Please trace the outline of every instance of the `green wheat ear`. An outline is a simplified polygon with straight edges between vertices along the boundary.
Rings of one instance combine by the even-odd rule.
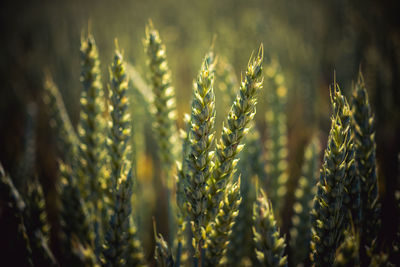
[[[312,207],[312,202],[313,198],[316,193],[316,185],[318,174],[320,146],[318,140],[315,136],[307,147],[304,154],[304,160],[302,168],[302,174],[299,180],[297,188],[295,192],[295,202],[293,208],[292,227],[290,231],[290,246],[292,254],[292,262],[295,264],[299,264],[307,260],[309,253],[309,247],[304,244],[310,244],[311,238],[311,225],[310,214]]]
[[[159,148],[159,153],[162,165],[163,174],[168,186],[171,187],[172,180],[169,178],[175,166],[176,159],[174,149],[175,149],[174,144],[177,142],[176,115],[175,91],[171,83],[171,76],[167,61],[165,45],[161,41],[158,31],[154,29],[152,22],[150,21],[146,28],[146,37],[144,41],[145,49],[149,59],[148,63],[150,70],[150,76],[154,95],[155,117],[155,124],[154,128]]]
[[[228,186],[227,192],[224,198],[220,203],[219,210],[215,219],[208,227],[207,231],[209,234],[207,241],[206,253],[205,266],[216,266],[220,265],[222,259],[227,251],[229,238],[232,232],[232,227],[236,218],[238,214],[238,208],[241,200],[240,195],[240,178],[237,183]]]
[[[78,183],[74,174],[70,167],[60,161],[59,165],[60,171],[60,191],[62,207],[61,212],[61,228],[63,233],[62,240],[66,243],[66,247],[70,247],[72,242],[72,237],[75,237],[83,246],[91,246],[94,238],[92,229],[90,224],[85,203],[78,188]],[[72,251],[65,251],[69,253]]]
[[[235,100],[230,110],[226,123],[223,128],[222,135],[216,147],[216,154],[215,165],[212,176],[209,182],[208,199],[208,211],[211,217],[209,221],[217,214],[219,204],[225,193],[225,188],[235,171],[237,162],[236,157],[243,147],[241,143],[242,139],[247,133],[249,129],[249,124],[254,117],[256,112],[257,94],[262,87],[263,80],[262,73],[263,49],[263,45],[261,45],[258,52],[257,56],[253,57],[253,54],[250,58],[246,72],[242,80],[240,88]]]
[[[286,246],[284,237],[281,237],[277,225],[272,208],[271,203],[261,188],[254,206],[253,215],[254,224],[253,229],[254,239],[256,250],[256,255],[260,263],[266,266],[287,266],[287,256],[284,256],[284,252]]]
[[[48,115],[50,119],[50,125],[53,130],[58,138],[58,146],[59,150],[65,153],[65,160],[68,164],[72,164],[75,162],[75,158],[77,154],[77,148],[79,141],[68,115],[61,95],[49,72],[45,72],[43,98],[44,102],[48,109]]]
[[[363,77],[360,70],[357,82],[354,87],[353,91],[352,106],[353,138],[356,152],[355,157],[356,165],[361,182],[361,204],[362,212],[360,239],[360,247],[363,251],[364,246],[370,246],[372,242],[377,236],[380,224],[380,207],[378,197],[378,185],[376,169],[376,148],[375,139],[374,120],[367,94]],[[360,260],[364,261],[363,256]]]
[[[132,165],[128,159],[131,159],[131,149],[129,145],[131,136],[131,124],[130,115],[128,109],[129,102],[127,97],[128,81],[123,60],[122,55],[117,49],[115,53],[113,62],[111,67],[110,96],[110,111],[111,121],[108,148],[110,160],[112,193],[111,213],[112,213],[105,238],[105,244],[103,248],[103,265],[108,266],[124,266],[129,263],[141,265],[144,261],[140,243],[136,238],[136,228],[131,218],[133,181]],[[129,172],[125,171],[129,168]]]
[[[333,107],[333,114],[331,120],[331,127],[329,135],[327,147],[324,154],[324,158],[319,180],[317,187],[317,194],[313,201],[313,209],[311,213],[312,231],[311,254],[311,258],[316,266],[328,266],[333,264],[335,253],[342,240],[345,221],[343,220],[347,218],[347,212],[343,204],[345,180],[348,178],[347,175],[348,166],[352,159],[350,158],[352,151],[350,151],[351,135],[351,121],[348,115],[350,112],[347,102],[342,95],[338,86],[335,81],[331,90],[331,100]]]
[[[247,262],[251,261],[253,265],[258,263],[254,251],[254,244],[252,230],[252,223],[253,207],[256,197],[255,185],[258,180],[265,181],[266,177],[265,171],[261,138],[255,126],[251,126],[251,128],[244,140],[245,145],[246,145],[239,155],[240,160],[238,164],[238,168],[241,173],[241,184],[240,191],[242,200],[239,206],[239,213],[232,228],[232,233],[230,236],[226,258],[227,264],[229,266],[243,266]]]
[[[130,159],[131,153],[130,141],[131,135],[131,119],[129,111],[129,100],[127,95],[128,87],[128,80],[124,64],[122,54],[116,49],[114,56],[113,62],[110,69],[111,78],[110,85],[110,103],[109,107],[111,120],[110,125],[110,131],[107,145],[111,170],[111,184],[108,185],[115,188],[120,177],[126,175],[123,171],[123,166],[127,164],[128,159]]]
[[[131,202],[133,181],[132,173],[131,169],[126,176],[122,176],[115,188],[114,205],[114,209],[110,219],[108,230],[105,236],[105,244],[103,250],[103,255],[104,259],[103,264],[105,266],[126,266],[126,259],[128,251],[129,238],[131,237],[129,233],[131,220],[130,219],[132,208]]]
[[[21,196],[15,187],[11,179],[5,172],[1,163],[0,164],[0,199],[6,203],[7,203],[7,207],[10,211],[11,219],[17,226],[17,232],[15,238],[21,244],[25,244],[19,252],[19,254],[23,260],[23,263],[27,266],[33,266],[32,255],[32,251],[30,246],[29,237],[28,237],[24,222],[23,213],[26,207],[26,205]]]
[[[197,80],[194,85],[194,98],[192,104],[192,110],[190,122],[189,145],[189,150],[187,158],[187,174],[185,178],[186,185],[185,192],[187,203],[187,213],[193,227],[194,242],[196,250],[198,246],[202,246],[202,235],[207,225],[206,219],[207,207],[207,194],[206,185],[211,176],[213,168],[214,129],[215,117],[215,97],[213,89],[214,75],[213,70],[213,66],[209,64],[207,55],[202,64]]]
[[[81,81],[83,85],[83,89],[81,95],[81,102],[80,123],[78,127],[78,133],[80,141],[79,152],[80,150],[80,156],[79,160],[80,164],[79,175],[80,178],[79,185],[84,198],[89,200],[94,209],[97,210],[97,202],[100,197],[100,190],[99,185],[101,170],[98,164],[103,161],[101,153],[103,152],[104,138],[103,130],[105,129],[105,123],[102,115],[104,111],[104,94],[102,89],[98,55],[98,50],[92,35],[88,35],[86,38],[82,38],[81,43]]]
[[[337,114],[342,122],[350,122],[350,135],[349,140],[346,145],[347,154],[346,159],[346,177],[344,180],[344,192],[343,205],[344,213],[352,216],[344,220],[345,225],[344,223],[343,227],[347,228],[347,227],[352,221],[357,231],[359,227],[361,216],[361,202],[360,195],[361,189],[360,178],[357,172],[355,161],[355,151],[354,140],[352,132],[352,116],[350,108],[348,103],[344,95],[340,91],[339,86],[335,86],[333,94],[332,92],[331,96],[333,99],[332,105],[334,114]]]
[[[49,236],[49,225],[47,219],[47,214],[45,210],[45,201],[43,192],[40,184],[37,178],[34,178],[28,185],[28,195],[26,201],[26,208],[24,214],[26,229],[29,236],[30,246],[32,250],[32,258],[34,265],[41,265],[56,266],[57,264],[53,254],[48,246]]]
[[[287,189],[286,186],[288,178],[288,164],[287,159],[288,153],[287,142],[288,144],[287,129],[287,124],[286,107],[288,90],[285,84],[285,78],[277,61],[272,61],[265,69],[266,81],[268,85],[267,91],[268,105],[266,114],[267,132],[267,138],[265,143],[266,153],[266,172],[269,185],[268,188],[268,196],[269,194],[273,206],[276,211],[276,214],[279,214],[283,204]]]

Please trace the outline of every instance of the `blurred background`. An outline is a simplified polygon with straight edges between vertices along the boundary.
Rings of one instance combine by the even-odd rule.
[[[400,2],[395,0],[324,0],[293,1],[287,0],[240,0],[198,1],[176,0],[119,1],[45,0],[30,1],[14,0],[2,0],[0,7],[0,160],[11,177],[17,172],[23,149],[28,107],[36,104],[38,112],[36,131],[37,149],[36,170],[45,190],[50,220],[57,221],[57,207],[52,200],[56,199],[57,157],[55,146],[56,139],[49,131],[48,119],[43,114],[41,96],[44,70],[49,69],[62,94],[68,112],[75,127],[79,119],[80,75],[79,50],[81,33],[91,30],[99,48],[104,87],[108,80],[108,69],[114,49],[114,38],[118,39],[127,61],[134,65],[144,79],[148,79],[146,60],[142,41],[144,37],[146,23],[151,19],[167,47],[167,55],[177,96],[178,124],[182,127],[183,113],[189,111],[193,83],[204,55],[215,37],[215,52],[232,64],[238,78],[245,68],[250,54],[263,42],[266,59],[274,58],[278,60],[285,76],[288,89],[287,115],[288,119],[290,178],[289,186],[294,186],[299,175],[304,148],[314,131],[319,133],[324,148],[330,125],[329,85],[332,81],[335,70],[338,83],[347,96],[351,96],[351,85],[356,79],[360,66],[363,71],[376,123],[377,154],[381,199],[383,207],[383,237],[389,244],[398,222],[393,221],[394,193],[399,187],[398,155],[400,148],[400,22],[398,16]],[[144,155],[138,170],[138,178],[144,183],[153,184],[157,171],[151,152],[155,145],[150,135],[142,144]],[[256,120],[264,139],[267,128],[265,121],[265,94],[261,91]],[[149,199],[156,199],[155,189],[149,189]],[[150,200],[149,219],[156,203]],[[226,113],[228,107],[217,106],[218,112]],[[145,125],[143,131],[151,132],[151,125]],[[149,255],[151,244],[144,242]],[[289,225],[283,225],[283,232],[287,233]],[[57,230],[56,222],[52,232]],[[287,219],[291,215],[288,208]]]

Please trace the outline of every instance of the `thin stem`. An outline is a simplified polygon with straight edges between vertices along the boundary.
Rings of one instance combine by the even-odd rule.
[[[180,263],[182,250],[182,242],[180,241],[179,240],[177,250],[176,259],[174,267],[180,267]]]

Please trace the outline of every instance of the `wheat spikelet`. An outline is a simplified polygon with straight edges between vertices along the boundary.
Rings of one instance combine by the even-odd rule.
[[[205,266],[218,266],[221,260],[226,253],[228,245],[229,238],[234,221],[238,213],[237,209],[238,209],[241,200],[240,197],[240,179],[239,182],[229,186],[226,193],[224,200],[220,204],[218,213],[214,221],[207,227],[211,228],[207,230],[209,234],[207,238],[206,257],[205,262]]]
[[[247,262],[252,262],[253,264],[257,264],[257,260],[255,256],[255,251],[252,230],[252,221],[253,205],[256,198],[255,184],[259,179],[263,182],[266,178],[264,167],[265,166],[263,158],[262,143],[257,129],[253,126],[245,137],[244,142],[246,145],[239,155],[240,160],[238,164],[238,168],[241,173],[241,186],[240,190],[242,199],[239,208],[239,213],[232,228],[232,233],[230,236],[226,260],[228,266],[241,266]]]
[[[131,237],[129,233],[130,225],[130,217],[132,209],[131,205],[132,189],[133,182],[132,171],[130,170],[126,176],[122,176],[119,180],[116,189],[115,187],[114,206],[113,214],[110,219],[108,231],[105,236],[105,244],[103,250],[103,258],[104,256],[103,266],[125,266],[128,249],[129,239]]]
[[[131,217],[130,224],[128,235],[127,256],[126,265],[129,266],[134,266],[138,267],[142,266],[146,266],[145,261],[145,257],[143,251],[142,245],[138,237],[137,229]]]
[[[68,240],[67,243],[70,247],[72,236],[76,236],[79,242],[85,245],[91,245],[93,241],[94,236],[89,222],[89,218],[87,214],[87,208],[78,188],[78,183],[74,174],[70,167],[62,162],[59,163],[60,173],[60,186],[59,184],[62,208],[61,209],[61,225],[64,236],[63,238]]]
[[[236,157],[243,147],[240,143],[245,135],[247,134],[250,121],[254,118],[256,110],[255,106],[257,102],[256,97],[258,92],[262,87],[263,80],[262,75],[263,45],[261,45],[256,57],[251,56],[246,72],[244,76],[238,93],[228,115],[226,124],[223,128],[222,136],[217,145],[216,150],[216,157],[214,170],[209,184],[208,197],[208,210],[212,218],[218,211],[219,202],[223,198],[226,186],[233,174],[237,163]]]
[[[344,233],[345,238],[343,242],[339,247],[336,253],[335,260],[334,264],[332,265],[335,267],[343,267],[360,266],[359,249],[359,242],[358,238],[353,232],[349,231],[345,231],[345,235]]]
[[[45,201],[42,188],[37,178],[32,179],[34,180],[28,182],[28,192],[26,202],[26,208],[24,214],[26,229],[29,238],[30,246],[32,250],[32,260],[35,266],[43,265],[50,266],[56,266],[57,264],[53,254],[48,246],[49,236],[49,225],[47,221],[47,214],[45,210]]]

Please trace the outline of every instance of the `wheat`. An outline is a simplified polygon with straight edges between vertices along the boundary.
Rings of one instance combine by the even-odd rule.
[[[15,237],[18,242],[25,245],[20,252],[21,259],[15,262],[23,263],[26,266],[33,266],[32,256],[32,252],[29,240],[24,222],[23,213],[26,207],[26,205],[21,196],[15,187],[11,179],[5,172],[2,165],[0,163],[0,199],[6,203],[7,203],[7,208],[10,212],[10,218],[16,227],[16,233]]]
[[[319,142],[315,136],[307,147],[304,154],[304,160],[302,168],[302,174],[299,180],[297,188],[295,192],[295,201],[293,208],[292,227],[290,231],[290,246],[292,254],[292,262],[296,264],[304,262],[308,257],[310,251],[308,246],[304,246],[304,244],[309,244],[311,239],[311,225],[310,214],[312,207],[312,199],[316,192],[316,184],[318,175],[319,147]]]
[[[344,184],[343,213],[352,215],[348,219],[344,221],[347,225],[352,221],[358,231],[361,216],[360,187],[360,179],[357,173],[355,162],[355,153],[354,140],[351,127],[352,123],[351,111],[346,99],[341,93],[339,88],[337,85],[336,87],[332,87],[333,89],[331,96],[333,98],[332,105],[334,114],[338,115],[342,123],[350,123],[350,137],[348,142],[346,145],[347,156],[346,157],[346,178],[343,180]],[[344,225],[345,229],[348,226]]]
[[[175,91],[171,84],[171,76],[167,61],[165,45],[161,41],[158,31],[154,29],[152,22],[150,21],[146,28],[145,49],[149,59],[149,66],[154,97],[155,117],[155,124],[154,128],[159,148],[159,153],[162,165],[162,168],[165,181],[170,188],[171,186],[170,175],[176,160],[173,145],[177,140],[176,125],[176,114]]]
[[[359,249],[359,241],[357,236],[351,231],[346,231],[344,235],[345,237],[344,241],[343,242],[339,247],[336,253],[335,260],[334,264],[332,265],[335,267],[356,266],[360,266]]]
[[[87,214],[87,208],[78,188],[78,183],[74,174],[70,167],[60,161],[59,165],[60,171],[60,182],[59,187],[60,191],[62,208],[61,211],[61,225],[64,236],[62,237],[67,247],[71,246],[73,235],[85,246],[92,244],[94,237],[91,230],[91,226],[89,222],[90,219]]]
[[[285,84],[285,78],[277,61],[273,61],[265,68],[266,82],[269,86],[267,89],[267,103],[268,103],[266,115],[267,131],[267,138],[265,142],[266,154],[266,170],[268,182],[268,194],[274,207],[275,211],[279,214],[283,204],[287,189],[286,185],[288,178],[288,164],[287,159],[288,153],[287,142],[288,144],[287,129],[286,103],[287,101],[287,88]]]
[[[54,132],[55,135],[58,136],[58,144],[59,150],[65,153],[65,161],[69,164],[74,164],[77,153],[77,148],[79,141],[68,115],[63,102],[62,97],[57,87],[49,73],[50,72],[46,72],[44,80],[43,100],[47,107],[48,115],[50,119],[49,123]]]
[[[193,229],[195,248],[202,245],[202,234],[205,230],[206,225],[207,201],[207,196],[206,185],[212,173],[213,167],[213,154],[215,113],[215,97],[213,89],[214,73],[209,70],[213,67],[209,65],[208,57],[205,57],[196,82],[194,85],[194,98],[192,104],[192,110],[190,123],[189,150],[187,161],[188,174],[186,178],[187,185],[185,188],[185,193],[187,201],[187,210]]]
[[[349,108],[347,103],[341,94],[338,86],[335,81],[331,90],[331,100],[334,112],[331,119],[331,129],[329,135],[327,147],[324,154],[324,158],[319,180],[317,187],[317,194],[314,200],[312,215],[312,237],[311,248],[312,252],[311,257],[312,261],[318,266],[332,265],[334,260],[335,251],[342,241],[344,224],[343,220],[347,217],[347,211],[343,209],[344,187],[349,158],[349,144],[351,141],[350,117],[346,116],[340,116],[340,113],[349,114]],[[341,105],[341,109],[337,108]],[[345,118],[342,122],[341,118]],[[342,101],[338,103],[335,101]]]
[[[287,266],[287,256],[284,256],[284,251],[286,246],[285,241],[280,235],[274,215],[271,204],[262,190],[260,190],[255,204],[254,205],[253,218],[254,222],[253,231],[256,250],[256,255],[260,263],[266,266]]]
[[[161,234],[157,234],[156,225],[156,224],[153,218],[153,220],[154,236],[156,245],[155,246],[155,257],[157,264],[157,266],[162,267],[171,267],[175,266],[174,264],[174,260],[171,252],[168,246],[167,242],[166,242]]]
[[[376,169],[375,149],[375,141],[374,120],[368,98],[368,96],[361,71],[360,71],[357,82],[354,87],[352,100],[353,136],[356,153],[355,156],[356,165],[361,183],[361,204],[362,212],[360,239],[360,246],[362,255],[364,255],[364,246],[371,246],[373,240],[376,238],[380,223],[380,207],[378,197],[378,189]],[[365,257],[361,257],[363,263],[366,259]]]
[[[123,172],[123,168],[127,163],[127,159],[130,158],[131,149],[130,145],[131,131],[131,121],[130,114],[128,109],[129,105],[129,100],[127,95],[128,85],[128,79],[125,70],[122,54],[117,50],[115,53],[113,62],[111,67],[110,96],[110,106],[109,106],[111,121],[109,139],[107,144],[108,154],[110,158],[111,179],[112,183],[110,184],[111,188],[116,188],[119,178],[127,174]]]
[[[228,115],[227,121],[223,129],[221,138],[218,143],[216,149],[216,157],[214,170],[209,184],[208,197],[208,211],[213,217],[218,211],[219,202],[223,198],[226,186],[235,171],[237,161],[235,158],[242,148],[241,141],[248,131],[249,122],[255,117],[257,99],[256,101],[257,92],[262,88],[263,79],[262,74],[263,46],[261,45],[256,57],[251,56],[249,63],[238,93]]]
[[[240,197],[240,179],[236,184],[230,185],[228,189],[224,199],[220,204],[218,213],[214,222],[208,226],[211,229],[207,229],[208,234],[206,252],[205,266],[218,266],[221,260],[226,253],[228,245],[229,236],[231,235],[231,230],[235,219],[238,213],[238,208],[241,200]]]
[[[80,189],[84,198],[87,198],[90,202],[90,209],[93,204],[93,212],[96,213],[98,208],[98,201],[100,194],[99,182],[101,179],[100,174],[101,168],[97,164],[102,162],[101,154],[104,146],[104,132],[105,123],[102,114],[104,111],[104,95],[100,79],[100,72],[97,46],[92,35],[88,35],[87,38],[81,40],[81,81],[83,85],[83,89],[81,95],[81,103],[80,122],[78,127],[80,160],[79,159],[80,167],[79,174],[81,181],[79,181]]]
[[[105,239],[105,247],[103,248],[104,266],[124,266],[128,262],[138,264],[142,263],[142,256],[139,242],[136,238],[136,229],[133,222],[130,217],[132,209],[132,191],[133,183],[132,166],[128,160],[131,155],[129,142],[131,137],[131,128],[130,115],[128,111],[129,102],[127,97],[128,81],[122,56],[117,47],[111,68],[110,97],[110,105],[111,125],[108,148],[110,157],[110,164],[113,194],[112,203],[113,209]],[[127,174],[127,168],[129,168],[129,172]]]
[[[251,126],[249,133],[245,137],[244,143],[246,145],[239,155],[240,160],[238,164],[238,168],[241,174],[241,186],[240,191],[242,200],[239,206],[239,213],[232,228],[232,233],[230,236],[227,254],[226,257],[227,265],[232,266],[242,266],[246,262],[250,261],[254,264],[256,264],[255,250],[254,245],[252,231],[252,222],[253,204],[256,198],[255,184],[258,180],[265,181],[266,177],[264,166],[265,166],[262,148],[262,142],[258,132],[255,126]]]

